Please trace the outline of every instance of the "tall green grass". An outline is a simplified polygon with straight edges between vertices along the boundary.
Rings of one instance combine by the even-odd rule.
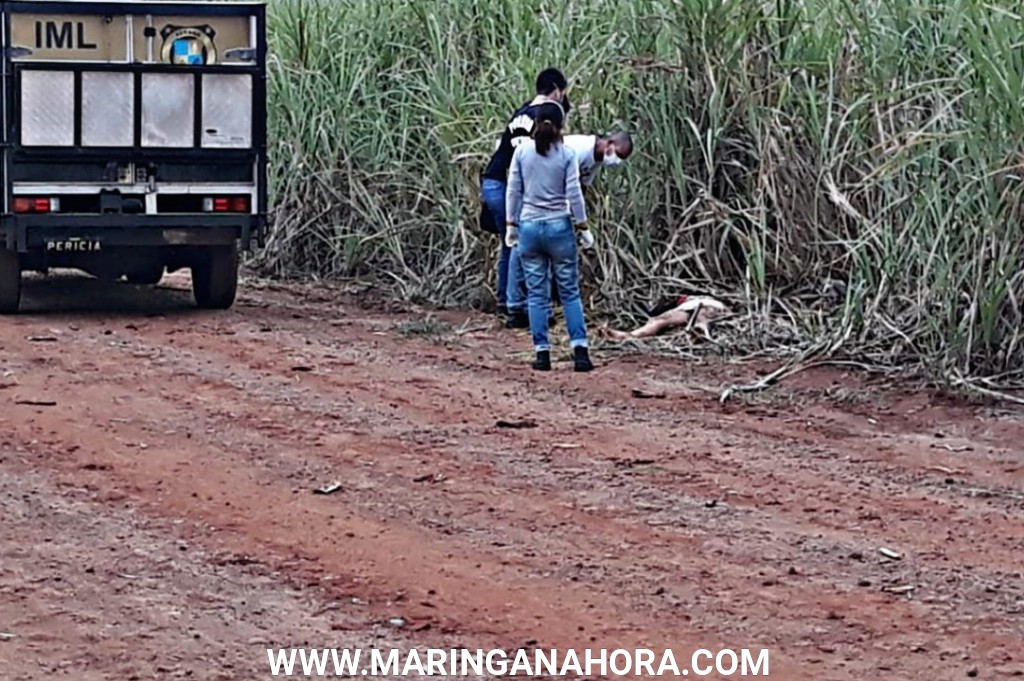
[[[980,378],[1006,385],[1023,375],[1021,302],[1024,297],[1021,158],[1024,127],[1024,56],[1017,3],[967,0],[764,0],[760,3],[716,0],[438,0],[270,0],[273,232],[260,264],[269,272],[287,275],[377,275],[395,286],[396,296],[462,305],[479,286],[492,286],[497,238],[476,232],[478,176],[509,113],[532,95],[533,76],[544,66],[559,65],[572,80],[571,132],[600,132],[624,126],[633,132],[637,150],[627,164],[600,177],[593,217],[598,249],[586,262],[588,309],[634,315],[658,295],[696,289],[731,292],[748,315],[742,333],[755,346],[818,342],[828,351],[925,369],[937,378]]]

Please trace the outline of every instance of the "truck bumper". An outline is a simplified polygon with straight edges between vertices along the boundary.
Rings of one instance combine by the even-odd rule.
[[[8,249],[23,253],[30,250],[57,251],[77,251],[100,250],[111,247],[213,246],[230,244],[239,241],[241,250],[250,250],[254,241],[261,245],[263,241],[265,218],[257,215],[203,215],[148,216],[144,215],[110,215],[88,216],[63,215],[13,216],[0,223],[0,241]]]

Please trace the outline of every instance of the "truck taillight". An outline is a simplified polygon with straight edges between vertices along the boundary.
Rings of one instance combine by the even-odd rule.
[[[249,198],[244,196],[239,197],[222,197],[208,198],[204,199],[203,206],[205,212],[224,212],[245,213],[249,212]]]
[[[14,200],[14,213],[42,213],[59,212],[60,208],[60,200],[57,198],[45,198],[39,197],[35,198],[23,197],[16,197]]]

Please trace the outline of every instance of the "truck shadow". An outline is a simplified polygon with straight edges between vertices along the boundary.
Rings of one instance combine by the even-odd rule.
[[[176,288],[165,285],[134,285],[121,281],[109,281],[98,279],[82,273],[62,271],[45,276],[27,273],[23,273],[22,298],[19,315],[44,317],[51,314],[78,313],[84,315],[117,313],[132,316],[201,314],[189,290]]]

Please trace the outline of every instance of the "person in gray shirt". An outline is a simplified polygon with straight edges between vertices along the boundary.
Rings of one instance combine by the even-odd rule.
[[[512,157],[506,194],[506,243],[517,250],[523,265],[528,291],[528,310],[531,333],[536,355],[533,368],[544,372],[551,369],[548,321],[551,309],[551,277],[553,273],[561,301],[574,358],[574,371],[591,371],[594,367],[589,356],[587,330],[580,292],[577,244],[577,230],[586,231],[587,217],[579,174],[579,165],[575,152],[563,143],[561,132],[565,117],[562,107],[554,102],[538,104],[535,118],[537,122],[530,140],[526,140],[517,147]]]

